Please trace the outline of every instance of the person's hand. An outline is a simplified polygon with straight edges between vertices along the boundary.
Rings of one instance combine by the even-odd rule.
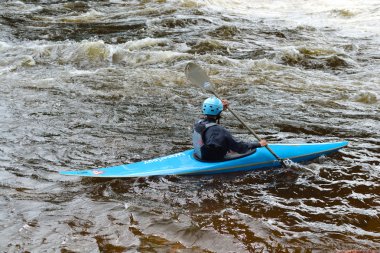
[[[229,105],[229,102],[225,99],[220,100],[222,101],[223,106],[223,110],[227,110]]]
[[[263,139],[259,142],[262,148],[263,147],[268,145],[268,144],[266,140],[264,139]]]

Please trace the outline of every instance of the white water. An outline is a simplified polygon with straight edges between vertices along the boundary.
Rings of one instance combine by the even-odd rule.
[[[197,3],[205,8],[211,9],[215,11],[219,11],[222,15],[228,13],[233,14],[247,18],[259,19],[263,19],[267,22],[271,20],[274,21],[284,22],[283,26],[309,26],[321,28],[330,28],[344,30],[344,35],[349,36],[356,37],[360,35],[365,36],[380,35],[380,1],[376,0],[361,1],[357,0],[337,0],[333,1],[327,0],[314,0],[310,1],[300,0],[264,0],[260,1],[242,0],[198,0]]]

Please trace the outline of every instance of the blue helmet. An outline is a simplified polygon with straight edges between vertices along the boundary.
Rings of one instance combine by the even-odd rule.
[[[223,111],[223,104],[221,100],[214,96],[205,100],[202,107],[202,113],[205,115],[217,116],[218,115]]]

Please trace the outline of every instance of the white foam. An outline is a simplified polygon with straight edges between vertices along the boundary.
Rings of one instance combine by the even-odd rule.
[[[144,48],[149,47],[160,45],[167,45],[171,42],[170,41],[169,39],[163,39],[149,38],[150,37],[139,40],[133,41],[129,41],[124,44],[126,49],[132,50],[136,50]]]
[[[75,23],[80,22],[78,23],[92,22],[97,20],[101,18],[107,16],[103,13],[95,10],[91,10],[83,14],[76,16],[69,16],[61,18],[61,21],[67,22],[71,22]]]
[[[365,1],[347,0],[338,0],[334,1],[322,0],[307,1],[301,0],[264,0],[260,1],[242,0],[199,0],[196,2],[202,3],[207,9],[231,14],[248,16],[251,18],[262,18],[285,21],[287,25],[291,24],[295,26],[303,25],[307,25],[315,27],[324,27],[345,28],[347,34],[355,32],[356,37],[360,32],[364,35],[373,34],[380,34],[380,26],[376,25],[380,22],[380,13],[379,2],[374,0]]]
[[[179,58],[184,58],[188,57],[188,54],[184,53],[180,53],[172,51],[156,51],[152,52],[140,52],[133,54],[126,55],[125,60],[127,62],[131,64],[136,66],[150,64],[154,64],[162,62],[169,62],[175,60]]]
[[[0,41],[0,51],[8,50],[11,46],[7,43],[2,41]]]

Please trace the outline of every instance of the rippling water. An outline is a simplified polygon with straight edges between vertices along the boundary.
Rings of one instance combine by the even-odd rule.
[[[1,1],[0,6],[0,219],[1,236],[0,247],[1,252],[274,252],[331,252],[350,249],[380,250],[380,138],[380,53],[380,3],[376,1],[303,1],[299,0],[271,1],[182,0],[106,1],[26,1]],[[218,90],[261,136],[272,142],[292,143],[349,140],[350,146],[338,153],[303,165],[307,170],[295,173],[274,170],[211,176],[183,177],[174,176],[127,179],[84,179],[58,175],[59,170],[93,168],[134,162],[170,154],[191,148],[190,134],[193,121],[199,116],[199,105],[208,95],[186,83],[183,70],[188,61],[195,61],[207,69]],[[222,123],[240,138],[252,138],[232,116],[226,113]]]

